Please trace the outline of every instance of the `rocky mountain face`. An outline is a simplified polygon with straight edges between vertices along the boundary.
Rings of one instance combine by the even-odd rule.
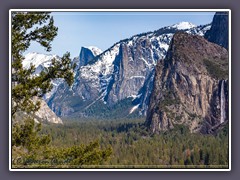
[[[204,36],[208,41],[215,43],[227,49],[228,49],[228,28],[229,30],[228,23],[228,12],[216,12],[216,14],[214,16],[211,28],[212,29],[208,30]]]
[[[149,107],[147,112],[146,125],[155,133],[173,128],[177,124],[183,124],[188,126],[192,132],[198,132],[209,133],[217,126],[228,121],[228,86],[228,53],[226,49],[218,45],[208,41],[202,37],[181,32],[177,32],[173,37],[165,59],[162,61],[158,61],[155,72],[153,91],[151,95]]]
[[[79,59],[79,66],[84,66],[88,64],[94,57],[102,52],[101,50],[96,47],[90,46],[92,47],[85,48],[87,47],[82,47],[80,52]]]
[[[57,89],[58,85],[62,83],[64,81],[61,79],[57,79],[53,81],[52,80],[53,87],[52,91],[48,93],[44,96],[44,99],[45,100],[34,97],[34,99],[32,99],[36,101],[39,100],[41,101],[41,105],[40,109],[36,112],[34,117],[35,121],[40,122],[46,122],[59,124],[63,124],[62,120],[58,117],[56,115],[49,107],[45,101],[46,100],[53,94],[54,94]],[[25,68],[29,68],[31,64],[35,65],[36,70],[35,71],[33,75],[39,75],[41,71],[45,70],[43,69],[50,66],[53,58],[58,59],[60,58],[56,55],[46,55],[37,53],[33,52],[35,53],[29,53],[25,55],[25,59],[23,62],[23,67]],[[21,112],[19,115],[20,116]]]
[[[100,54],[96,53],[91,53],[92,49],[87,50],[86,48],[82,49],[79,57],[74,61],[79,60],[79,66],[76,70],[75,80],[73,85],[70,89],[65,83],[61,83],[58,87],[58,90],[47,100],[48,104],[55,113],[60,116],[68,116],[74,114],[78,116],[88,116],[92,114],[99,114],[99,108],[103,108],[102,111],[109,111],[112,107],[125,103],[125,110],[130,114],[135,113],[145,115],[148,105],[151,92],[153,85],[154,69],[157,62],[165,57],[170,43],[174,33],[182,31],[192,34],[197,34],[203,36],[206,31],[210,29],[210,25],[198,26],[185,22],[166,27],[153,32],[144,33],[136,35],[128,39],[122,40]]]
[[[34,96],[33,101],[40,101],[41,104],[40,109],[31,116],[34,120],[35,122],[40,123],[50,123],[59,124],[63,124],[63,123],[62,119],[57,116],[56,115],[49,107],[46,102],[42,99],[35,97]],[[27,116],[28,115],[24,112],[16,112],[16,114],[13,120],[17,122],[20,122],[24,120]]]
[[[27,53],[23,62],[23,67],[25,68],[29,68],[31,63],[32,64],[35,65],[36,71],[35,69],[34,75],[39,75],[41,71],[42,71],[46,68],[50,66],[51,66],[52,59],[54,58],[58,60],[60,59],[60,57],[56,55],[47,55],[34,52],[31,53]],[[63,84],[63,80],[59,78],[52,81],[53,88],[52,89],[49,93],[45,94],[43,98],[45,101],[49,101],[48,100],[56,91],[58,87],[62,82]]]
[[[45,122],[59,124],[63,124],[63,122],[60,118],[56,116],[56,114],[52,111],[44,100],[40,100],[41,102],[41,106],[39,110],[35,113],[35,121],[40,122]]]

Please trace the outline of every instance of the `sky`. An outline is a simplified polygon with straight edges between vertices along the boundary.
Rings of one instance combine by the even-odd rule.
[[[184,21],[190,22],[196,25],[202,25],[211,23],[215,12],[117,12],[53,12],[51,13],[54,19],[55,24],[58,28],[58,34],[52,42],[52,52],[46,52],[43,47],[42,47],[36,43],[32,43],[29,49],[24,53],[35,52],[46,54],[55,54],[62,56],[66,51],[70,52],[72,58],[76,57],[80,54],[81,47],[95,46],[104,51],[120,40],[127,38],[140,33],[152,31]]]

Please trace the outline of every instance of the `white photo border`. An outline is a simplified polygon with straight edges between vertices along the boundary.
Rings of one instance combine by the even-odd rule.
[[[231,92],[231,9],[10,9],[9,12],[9,171],[231,171],[231,129]],[[12,87],[11,82],[11,77],[12,73],[11,66],[11,50],[12,52],[11,43],[11,16],[12,12],[21,12],[26,12],[220,12],[225,11],[223,12],[228,12],[228,23],[229,31],[228,35],[229,49],[228,54],[229,52],[229,150],[228,169],[209,169],[205,168],[195,169],[181,168],[177,169],[171,168],[167,169],[165,168],[153,169],[139,168],[141,169],[134,168],[130,169],[124,168],[125,169],[112,168],[98,169],[100,168],[82,169],[70,169],[72,168],[66,169],[59,168],[50,169],[52,168],[46,169],[22,169],[12,168],[12,149],[11,145],[12,133],[12,126],[11,103],[12,105],[11,90]]]

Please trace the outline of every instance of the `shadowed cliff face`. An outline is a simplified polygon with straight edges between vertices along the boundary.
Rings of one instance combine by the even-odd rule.
[[[228,12],[216,12],[216,13],[214,16],[212,24],[211,29],[206,32],[204,36],[208,41],[215,43],[227,49],[228,49]]]
[[[146,125],[154,132],[164,131],[171,128],[174,128],[174,124],[183,124],[189,126],[191,132],[195,132],[200,131],[205,133],[210,132],[212,128],[228,120],[228,53],[226,49],[208,41],[202,37],[181,32],[175,34],[173,38],[168,51],[166,57],[163,61],[159,61],[156,67],[153,92],[152,93],[147,114]],[[220,118],[224,114],[226,118]],[[220,112],[224,110],[224,113]]]
[[[85,64],[89,64],[87,63],[94,58],[94,56],[91,50],[90,50],[86,48],[82,47],[81,50],[79,57],[81,61],[80,61],[79,65],[82,66],[87,65]]]

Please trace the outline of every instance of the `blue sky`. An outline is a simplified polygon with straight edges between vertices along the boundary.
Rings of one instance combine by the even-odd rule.
[[[52,14],[55,20],[55,24],[58,28],[58,35],[52,43],[52,50],[50,53],[46,52],[43,48],[36,43],[32,43],[32,44],[26,53],[29,52],[35,52],[47,54],[56,54],[62,56],[68,50],[71,54],[71,58],[78,56],[82,46],[86,47],[89,46],[96,46],[104,51],[111,46],[116,42],[122,39],[128,38],[136,34],[156,30],[162,27],[172,25],[184,21],[190,22],[196,25],[201,25],[206,24],[211,22],[215,13],[216,12],[53,12]]]

